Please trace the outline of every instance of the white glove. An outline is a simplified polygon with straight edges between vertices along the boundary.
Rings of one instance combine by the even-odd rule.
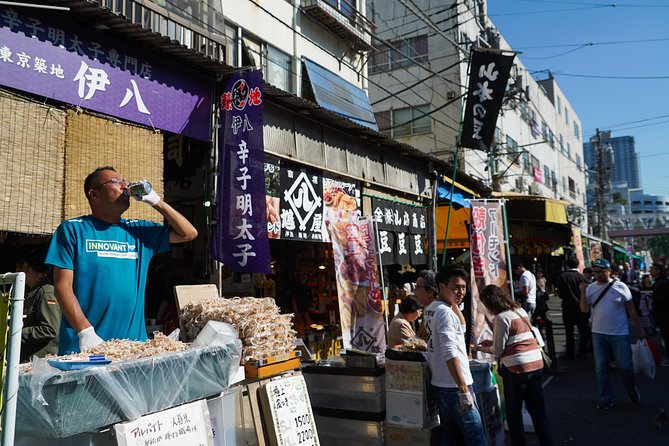
[[[141,196],[132,195],[137,201],[141,201],[150,204],[152,207],[156,205],[161,199],[159,195],[154,191],[156,190],[151,190],[151,192],[145,195]]]
[[[460,407],[466,410],[470,410],[474,405],[474,401],[473,396],[469,391],[465,392],[462,392],[458,391],[459,401]]]
[[[95,331],[93,326],[90,326],[78,332],[80,353],[89,348],[94,347],[104,342],[104,340],[97,335]]]

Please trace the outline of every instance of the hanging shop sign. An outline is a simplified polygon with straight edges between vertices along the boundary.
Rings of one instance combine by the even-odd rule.
[[[181,66],[176,70],[174,62],[142,50],[112,36],[78,24],[69,14],[54,11],[44,12],[33,9],[13,8],[0,5],[0,84],[130,121],[206,141],[210,141],[210,124],[212,83],[208,78]]]
[[[508,285],[507,281],[510,277],[506,248],[508,244],[505,235],[505,228],[504,203],[499,200],[471,200],[471,232],[470,239],[471,253],[470,257],[471,261],[472,328],[472,339],[478,341],[487,326],[486,318],[492,320],[479,299],[479,294],[487,285],[494,284],[508,291]]]
[[[460,136],[460,146],[481,150],[489,150],[494,135],[496,123],[506,89],[512,65],[515,55],[504,55],[498,52],[488,51],[483,51],[472,49],[470,60],[470,70],[467,96],[465,106],[462,129]]]
[[[383,265],[400,264],[427,264],[427,215],[426,208],[404,204],[372,196],[372,216],[378,227],[379,237],[379,250]]]
[[[581,231],[580,227],[572,226],[572,242],[574,246],[575,250],[575,254],[578,260],[579,264],[578,268],[581,273],[585,266],[585,261],[583,251]]]
[[[355,217],[333,221],[328,226],[332,243],[341,323],[343,347],[347,349],[353,348],[374,353],[384,352],[386,348],[385,327],[383,316],[383,296],[380,284],[374,237],[373,223],[370,218],[359,219]]]
[[[226,84],[221,95],[221,123],[219,133],[219,158],[221,162],[218,180],[217,223],[212,241],[212,251],[214,259],[221,261],[233,271],[251,273],[270,273],[270,258],[266,216],[264,170],[262,72],[258,70],[232,75]]]
[[[288,162],[275,157],[267,157],[264,167],[265,174],[267,227],[268,237],[274,239],[329,242],[330,236],[327,227],[333,219],[352,218],[360,215],[360,187],[359,182],[329,174],[294,163]]]

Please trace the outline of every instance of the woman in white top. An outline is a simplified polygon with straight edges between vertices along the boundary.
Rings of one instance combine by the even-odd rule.
[[[553,445],[541,384],[544,364],[539,345],[532,331],[527,313],[497,285],[488,285],[480,295],[480,299],[488,311],[495,316],[493,323],[493,340],[484,341],[479,345],[472,345],[472,351],[481,351],[495,355],[500,359],[500,373],[504,382],[504,393],[508,426],[513,446],[525,446],[522,412],[523,401],[531,417],[541,446],[549,446]]]

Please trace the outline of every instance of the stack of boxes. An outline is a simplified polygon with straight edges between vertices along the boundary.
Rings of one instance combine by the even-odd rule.
[[[402,360],[386,359],[386,423],[385,434],[387,446],[419,446],[436,445],[438,440],[438,412],[436,402],[428,399],[429,371],[427,363],[419,360]]]
[[[385,381],[385,369],[376,365],[375,359],[372,355],[369,365],[359,361],[366,358],[359,358],[357,363],[347,360],[347,367],[337,367],[309,366],[302,369],[308,389],[320,442],[324,446],[383,446],[386,401],[384,393]]]

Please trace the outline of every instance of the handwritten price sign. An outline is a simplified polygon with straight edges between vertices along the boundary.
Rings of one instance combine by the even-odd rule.
[[[319,441],[304,377],[299,375],[274,381],[265,385],[265,389],[272,423],[272,428],[275,435],[274,444],[281,446],[319,446]]]

